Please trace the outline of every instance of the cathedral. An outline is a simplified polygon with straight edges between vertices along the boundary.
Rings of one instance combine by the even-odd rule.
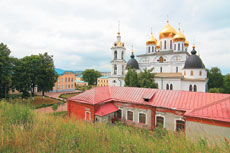
[[[152,31],[150,37],[146,42],[146,52],[138,56],[136,61],[133,51],[128,62],[126,64],[125,55],[126,49],[123,42],[121,40],[120,30],[118,30],[117,37],[117,41],[113,43],[111,50],[112,51],[111,70],[111,74],[109,78],[109,86],[124,86],[125,84],[124,78],[128,68],[129,67],[136,69],[138,73],[146,69],[148,70],[153,68],[153,72],[155,75],[155,81],[158,85],[158,89],[173,90],[179,90],[199,92],[207,92],[207,84],[208,80],[207,76],[207,72],[203,63],[200,57],[195,49],[195,45],[193,45],[192,50],[189,54],[188,50],[189,42],[187,41],[185,36],[179,27],[177,31],[170,25],[168,19],[166,25],[162,29],[159,34],[159,41],[154,37]]]

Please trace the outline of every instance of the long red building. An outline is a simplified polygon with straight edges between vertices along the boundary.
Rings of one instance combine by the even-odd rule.
[[[160,126],[168,130],[177,131],[184,131],[188,136],[192,136],[225,137],[230,139],[230,94],[205,93],[201,92],[176,91],[131,87],[113,87],[97,87],[75,96],[68,99],[68,115],[84,120],[96,122],[112,122],[116,120],[119,120],[127,124],[148,129],[153,129]]]

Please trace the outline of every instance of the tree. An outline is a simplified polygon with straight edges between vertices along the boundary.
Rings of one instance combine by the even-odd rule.
[[[83,76],[83,80],[87,82],[88,82],[89,85],[93,85],[97,82],[97,78],[101,76],[101,73],[100,72],[93,69],[89,69],[85,70],[82,74]]]
[[[23,99],[29,96],[29,92],[31,88],[31,83],[29,75],[27,73],[27,67],[26,62],[22,59],[17,59],[19,60],[15,60],[15,67],[13,69],[14,72],[12,78],[13,83],[12,83],[15,88],[20,92],[22,92],[22,97]]]
[[[224,89],[222,88],[210,88],[208,91],[208,92],[213,93],[223,93],[224,91]]]
[[[223,86],[223,77],[219,68],[218,67],[214,67],[209,70],[208,71],[208,79],[209,79],[208,83],[208,87],[209,89],[214,88],[222,88]]]
[[[223,86],[225,94],[226,93],[230,93],[230,74],[226,74],[224,78],[224,85]]]
[[[125,86],[132,87],[138,87],[139,86],[138,83],[138,76],[136,70],[137,69],[134,69],[128,68],[128,71],[125,76]]]
[[[1,43],[0,46],[0,99],[2,98],[6,98],[8,94],[9,89],[11,84],[12,72],[13,65],[12,64],[12,58],[10,56],[11,51],[8,48],[5,44]]]
[[[153,68],[149,70],[145,69],[144,70],[144,71],[139,73],[138,78],[139,82],[139,86],[145,88],[157,88],[157,85],[154,80],[155,76],[153,72],[152,74],[153,69]]]
[[[48,55],[48,53],[43,53],[45,54],[39,54],[40,60],[40,64],[38,69],[38,73],[37,80],[38,91],[42,91],[42,94],[44,98],[44,93],[48,91],[52,90],[53,86],[54,86],[56,81],[57,81],[58,75],[55,71],[54,66],[54,64],[52,56]]]

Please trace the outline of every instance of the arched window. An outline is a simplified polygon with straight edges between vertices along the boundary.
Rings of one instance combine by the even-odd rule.
[[[117,51],[115,51],[114,54],[114,60],[118,59],[117,58]]]
[[[124,65],[122,65],[122,75],[124,75]]]
[[[164,42],[164,49],[166,49],[166,39]]]
[[[154,46],[152,46],[152,52],[154,52]]]
[[[170,90],[173,90],[173,86],[174,85],[170,84]]]
[[[200,75],[201,77],[202,75],[202,73],[201,69],[199,73]]]
[[[123,58],[124,56],[124,52],[122,51],[121,59],[125,59]]]
[[[174,50],[176,50],[176,44],[174,44]]]
[[[114,68],[114,75],[117,75],[117,65],[115,63]]]
[[[162,40],[160,43],[160,50],[162,50]]]
[[[160,73],[162,73],[163,69],[162,71],[162,67],[160,67]]]
[[[182,42],[182,51],[184,51],[184,44]]]
[[[186,71],[184,71],[184,76],[186,76]]]
[[[180,44],[178,42],[178,52],[180,49]]]
[[[148,53],[150,53],[150,45],[148,48]]]
[[[176,73],[178,73],[178,67],[176,67]]]
[[[166,85],[166,90],[169,90],[169,84]]]
[[[162,56],[159,58],[159,62],[162,63],[164,62],[164,58]]]
[[[189,86],[189,91],[192,91],[192,85]]]
[[[170,49],[172,49],[172,40],[170,40]]]
[[[194,92],[198,91],[197,90],[197,86],[195,84],[194,86]]]
[[[193,76],[193,70],[191,70],[190,73],[191,76]]]

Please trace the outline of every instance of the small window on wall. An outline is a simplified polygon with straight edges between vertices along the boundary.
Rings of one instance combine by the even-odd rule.
[[[176,67],[176,73],[178,73],[178,67]]]
[[[127,111],[127,120],[132,121],[133,121],[133,112],[131,111]]]
[[[114,60],[118,59],[117,58],[117,51],[115,51],[114,54]]]
[[[178,42],[178,50],[180,50],[180,44]]]
[[[170,90],[173,90],[173,86],[174,85],[170,84]]]
[[[157,116],[156,119],[156,127],[161,128],[165,127],[164,126],[164,117],[160,116]]]
[[[172,40],[170,40],[170,49],[172,49]]]
[[[185,122],[181,120],[176,120],[176,130],[177,132],[181,131],[184,132],[185,126]]]
[[[189,91],[192,91],[192,85],[189,86]]]
[[[169,84],[166,85],[166,90],[169,90]]]
[[[198,91],[197,90],[197,86],[195,84],[194,86],[194,92]]]
[[[122,118],[122,110],[119,109],[117,112],[117,118],[120,119]]]
[[[152,46],[152,52],[154,52],[154,46]]]
[[[184,51],[184,44],[182,44],[182,51]]]
[[[122,51],[121,59],[124,59],[124,52]]]
[[[150,53],[150,45],[148,48],[148,53]]]
[[[184,75],[186,76],[186,71],[184,71]]]
[[[166,39],[164,42],[164,49],[166,49]]]
[[[176,50],[176,44],[174,44],[174,50]]]
[[[146,122],[146,114],[142,113],[139,113],[139,123],[141,123],[145,124]]]
[[[200,69],[199,75],[202,76],[202,71]]]
[[[163,69],[162,71],[162,67],[160,67],[160,73],[162,73]]]
[[[191,69],[190,74],[192,77],[193,75],[193,71]]]

